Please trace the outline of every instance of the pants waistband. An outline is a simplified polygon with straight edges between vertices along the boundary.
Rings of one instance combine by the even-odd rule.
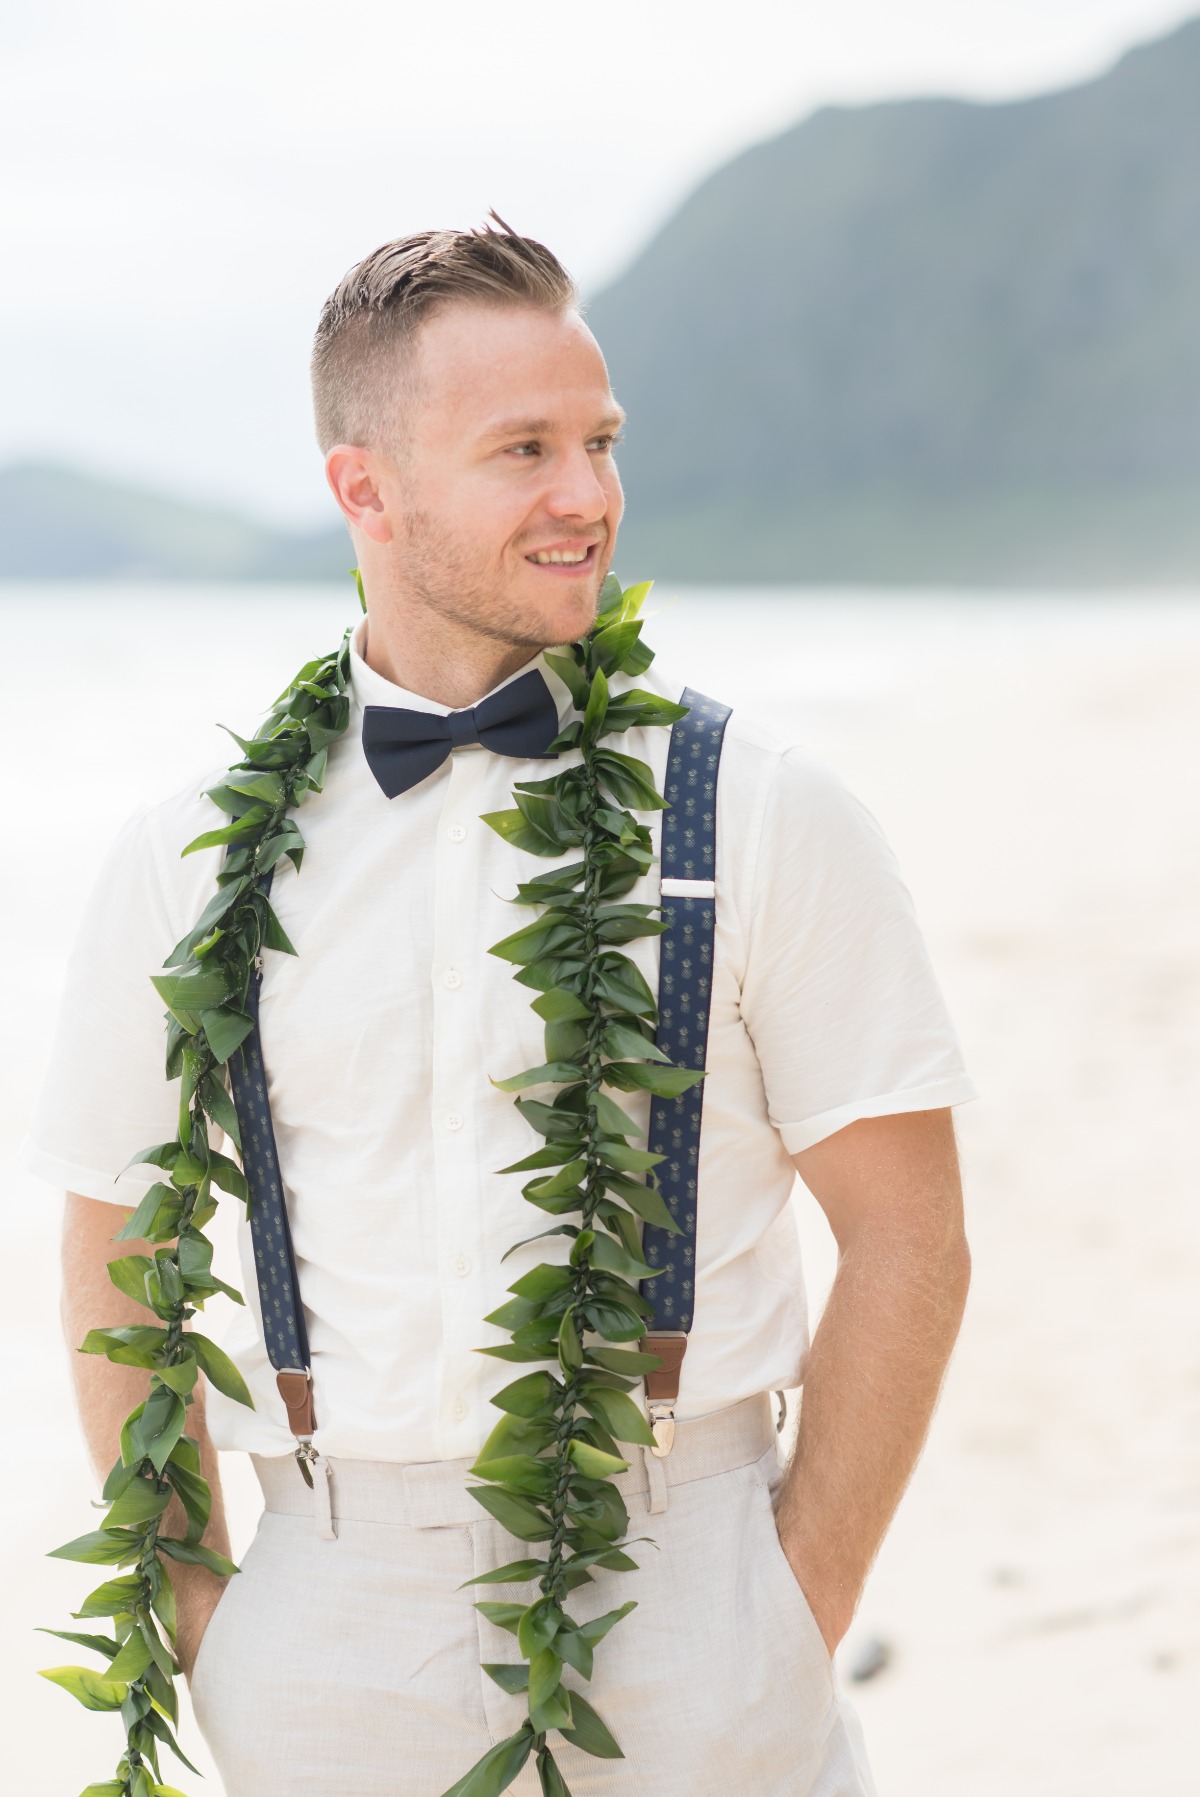
[[[487,1519],[482,1507],[468,1493],[470,1459],[412,1463],[331,1458],[326,1459],[333,1519],[425,1527],[459,1526]],[[629,1470],[614,1476],[613,1482],[625,1498],[651,1494],[659,1474],[668,1486],[706,1477],[755,1462],[777,1439],[770,1394],[765,1391],[708,1416],[677,1422],[672,1452],[649,1467],[650,1451],[622,1443]],[[312,1517],[314,1500],[293,1457],[250,1456],[269,1512]]]

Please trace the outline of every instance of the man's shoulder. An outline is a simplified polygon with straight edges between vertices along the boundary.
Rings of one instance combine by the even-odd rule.
[[[218,765],[201,770],[182,784],[146,797],[127,816],[110,848],[110,859],[123,865],[128,877],[133,875],[132,863],[139,862],[145,882],[156,884],[174,925],[182,930],[206,900],[226,851],[220,846],[183,855],[185,847],[205,832],[219,828],[228,819],[206,794],[227,773],[227,766]]]
[[[704,691],[704,697],[731,707],[723,738],[718,796],[722,810],[764,804],[772,789],[779,787],[785,799],[838,801],[852,798],[838,775],[799,734],[765,724],[749,706],[734,704],[719,691]],[[639,683],[662,696],[678,701],[691,683],[679,677],[676,667],[659,667],[657,662]]]

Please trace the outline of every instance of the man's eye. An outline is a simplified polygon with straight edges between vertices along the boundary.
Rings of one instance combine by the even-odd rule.
[[[622,439],[620,435],[615,433],[608,433],[593,439],[589,445],[590,448],[598,449],[603,453],[610,452]]]
[[[520,456],[533,456],[540,453],[540,445],[536,442],[528,442],[511,446],[511,452]]]

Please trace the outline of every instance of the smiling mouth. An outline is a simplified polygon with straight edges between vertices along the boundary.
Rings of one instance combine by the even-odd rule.
[[[524,558],[532,564],[541,567],[558,566],[575,568],[594,563],[597,545],[593,543],[581,548],[572,548],[541,550],[529,554]]]

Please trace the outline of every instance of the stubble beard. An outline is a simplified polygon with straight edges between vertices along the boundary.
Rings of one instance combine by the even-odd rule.
[[[554,644],[531,630],[527,609],[505,591],[502,581],[486,573],[473,553],[427,513],[415,509],[405,514],[406,553],[403,572],[407,587],[431,612],[507,647],[535,653]],[[595,579],[588,618],[576,634],[582,636],[595,620],[602,574]]]

